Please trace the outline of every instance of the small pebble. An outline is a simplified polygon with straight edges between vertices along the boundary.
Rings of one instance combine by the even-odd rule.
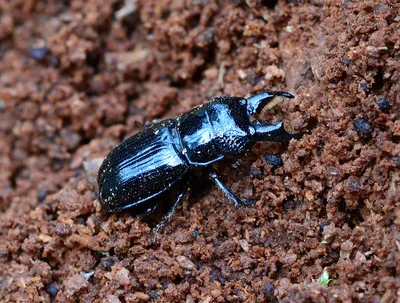
[[[245,239],[241,239],[237,241],[239,242],[239,244],[244,251],[247,252],[249,251],[249,245],[247,240]]]
[[[266,301],[264,302],[278,302],[278,301],[274,294],[274,286],[272,284],[268,283],[264,286],[264,293]]]
[[[352,176],[350,176],[347,181],[347,189],[351,192],[358,192],[360,190],[360,186],[358,181],[357,180],[357,179]]]
[[[93,271],[89,272],[82,272],[80,273],[86,280],[91,279],[89,278],[93,276],[95,272]]]
[[[115,263],[114,260],[105,258],[103,259],[101,259],[100,263],[104,269],[110,270],[114,264]]]
[[[257,200],[255,199],[244,199],[244,204],[245,202],[246,206],[250,206],[256,204],[257,202]]]
[[[47,47],[40,47],[36,48],[32,48],[30,52],[30,56],[34,59],[40,61],[44,60],[46,56],[48,51]]]
[[[56,288],[56,284],[54,283],[50,283],[52,284],[48,284],[45,288],[45,290],[51,297],[55,297],[57,295],[58,289]]]
[[[360,85],[361,89],[365,92],[368,92],[368,84],[366,82],[362,82]]]
[[[223,276],[221,271],[222,270],[216,267],[214,265],[211,270],[210,277],[211,281],[217,281],[223,284],[224,282],[225,284],[226,280]]]
[[[155,299],[156,299],[160,296],[159,295],[158,291],[154,290],[155,291],[150,291],[149,294],[150,298]]]
[[[325,222],[321,224],[320,229],[321,234],[324,230],[325,228],[326,227],[328,226],[332,223],[330,221],[325,221]]]
[[[47,191],[44,189],[39,189],[37,195],[38,202],[40,203],[44,202],[47,196]]]
[[[274,169],[283,166],[283,163],[281,157],[279,155],[275,155],[267,153],[267,154],[264,155],[264,158],[268,165],[271,165]]]
[[[357,130],[358,135],[364,139],[367,139],[371,137],[372,136],[373,128],[373,127],[368,121],[361,118],[358,118],[354,120],[354,125],[356,132]]]
[[[185,269],[190,270],[195,269],[195,265],[194,264],[191,260],[186,257],[182,255],[181,255],[176,258],[176,259],[180,266]]]
[[[253,177],[257,177],[261,175],[261,171],[255,168],[250,168],[249,174]]]
[[[352,60],[349,59],[345,57],[343,57],[342,60],[343,63],[347,65],[348,65],[352,64]]]
[[[385,113],[389,111],[390,107],[391,107],[388,101],[384,98],[379,98],[377,101],[378,106],[381,111]]]

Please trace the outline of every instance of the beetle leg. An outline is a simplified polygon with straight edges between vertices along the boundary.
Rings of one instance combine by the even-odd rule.
[[[209,174],[210,179],[223,191],[226,196],[234,202],[236,207],[246,206],[246,203],[243,201],[229,190],[220,179],[212,169]]]
[[[282,121],[275,124],[270,124],[261,122],[256,120],[251,124],[255,129],[255,133],[253,136],[253,141],[273,141],[282,142],[289,141],[292,139],[299,139],[303,135],[302,133],[290,134],[284,129],[284,125]]]
[[[188,189],[188,183],[187,179],[179,192],[179,193],[174,203],[167,213],[162,219],[160,223],[156,226],[153,239],[153,244],[154,246],[157,242],[157,237],[158,233],[161,228],[165,227],[166,223],[171,219],[175,212],[176,208],[185,195]]]

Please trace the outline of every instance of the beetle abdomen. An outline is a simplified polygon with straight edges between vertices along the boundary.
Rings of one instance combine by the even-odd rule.
[[[98,179],[101,205],[108,211],[115,211],[135,206],[142,209],[143,203],[169,189],[173,184],[181,179],[188,169],[188,165],[183,155],[177,149],[177,145],[174,134],[174,123],[164,121],[163,123],[154,126],[138,134],[127,139],[117,146],[106,158],[100,168]]]

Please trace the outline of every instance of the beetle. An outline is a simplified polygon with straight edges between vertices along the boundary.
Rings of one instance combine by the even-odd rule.
[[[188,189],[189,178],[194,167],[201,167],[207,170],[209,178],[215,183],[236,206],[243,206],[247,204],[234,194],[227,188],[213,169],[212,164],[228,157],[235,157],[246,152],[258,141],[287,141],[300,138],[301,134],[291,134],[286,131],[282,121],[275,124],[270,124],[257,120],[253,120],[252,116],[260,112],[265,107],[271,107],[285,98],[295,98],[291,93],[278,91],[257,93],[249,98],[220,96],[210,101],[172,119],[163,120],[152,125],[143,131],[124,140],[111,151],[104,160],[99,169],[98,177],[99,193],[99,200],[103,208],[109,212],[121,211],[130,207],[134,215],[142,215],[154,209],[160,202],[157,198],[162,194],[171,190],[171,187],[177,184],[179,189],[178,194],[171,208],[156,228],[154,236],[155,243],[158,232],[172,216],[176,208]]]

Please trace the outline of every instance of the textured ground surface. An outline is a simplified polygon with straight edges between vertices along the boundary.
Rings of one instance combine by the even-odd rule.
[[[398,1],[294,1],[233,0],[229,1],[163,0],[141,1],[133,11],[121,1],[68,1],[0,0],[0,302],[98,301],[114,302],[395,302],[400,290],[400,93],[400,18]],[[285,144],[259,143],[239,167],[221,166],[219,171],[231,189],[242,197],[256,201],[253,206],[238,210],[214,187],[198,183],[159,238],[159,246],[151,247],[152,226],[125,213],[110,215],[102,212],[96,198],[96,171],[104,156],[122,139],[143,129],[141,123],[156,118],[172,117],[215,96],[224,94],[246,96],[264,90],[288,90],[297,98],[261,116],[272,123],[284,118],[288,130],[308,132],[302,139]],[[281,154],[283,166],[275,169],[269,164],[268,154]],[[325,268],[330,274],[330,285],[318,285],[317,280]]]

